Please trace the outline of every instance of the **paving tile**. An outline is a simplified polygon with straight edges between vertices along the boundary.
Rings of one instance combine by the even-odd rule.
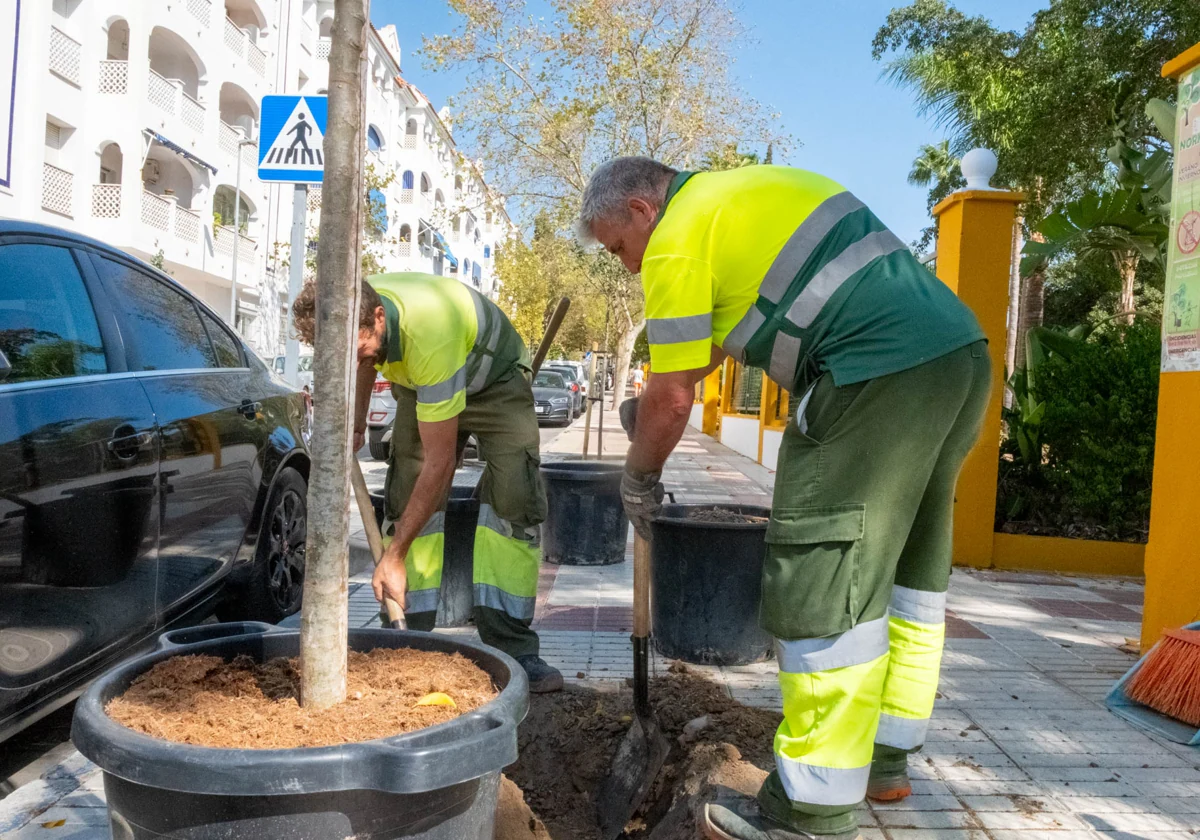
[[[1013,811],[987,812],[979,812],[977,816],[982,826],[988,829],[1017,830],[1035,830],[1058,831],[1066,829],[1075,830],[1085,830],[1089,826],[1078,817],[1069,813],[1051,813],[1043,811],[1027,811],[1018,809]]]
[[[948,829],[979,828],[980,824],[974,815],[965,811],[877,810],[880,825],[888,829],[892,834],[897,829]]]
[[[982,830],[951,828],[926,828],[910,829],[895,828],[886,830],[893,840],[988,840],[987,836]]]
[[[911,811],[963,811],[963,806],[955,796],[947,795],[919,795],[915,794],[894,802],[884,802],[872,803],[872,807],[877,813],[894,810]]]

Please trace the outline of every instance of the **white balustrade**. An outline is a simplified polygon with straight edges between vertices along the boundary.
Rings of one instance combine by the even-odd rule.
[[[211,4],[210,0],[187,0],[187,8],[190,14],[199,22],[206,27],[210,24],[211,16]]]
[[[400,194],[400,202],[403,204],[412,204],[414,200],[414,190],[410,187],[405,189],[401,189]]]
[[[417,134],[404,134],[403,148],[408,149],[413,149],[417,148]]]
[[[152,228],[162,231],[168,231],[170,227],[172,203],[169,199],[144,190],[142,198],[141,215],[142,222]]]
[[[327,60],[329,56],[331,48],[331,38],[327,37],[319,37],[317,44],[316,58],[320,60]]]
[[[320,186],[309,185],[307,189],[307,211],[311,213],[319,212],[321,206],[322,190]]]
[[[241,132],[234,127],[226,123],[222,120],[219,124],[219,145],[220,149],[230,155],[237,155],[238,144],[241,139]]]
[[[128,86],[128,61],[120,60],[100,60],[97,81],[97,89],[99,93],[108,94],[126,94]]]
[[[246,41],[245,34],[230,18],[226,17],[224,29],[224,42],[227,48],[233,52],[239,57],[244,57],[244,49]]]
[[[48,163],[43,164],[42,207],[47,210],[68,216],[72,216],[73,173],[67,171]]]
[[[151,68],[148,77],[147,98],[149,102],[167,113],[172,115],[176,113],[177,87]]]
[[[121,214],[121,201],[122,193],[121,184],[92,184],[92,200],[91,213],[94,218],[119,218]]]
[[[175,210],[175,236],[183,241],[191,243],[199,243],[201,235],[201,224],[199,214],[192,210],[176,205]]]
[[[247,34],[247,53],[248,61],[252,69],[261,77],[265,77],[266,71],[266,55],[264,51],[251,41]]]
[[[81,44],[56,27],[51,25],[49,45],[49,57],[48,62],[50,71],[78,87],[80,78]]]
[[[401,241],[397,243],[397,256],[401,258],[407,258],[411,256],[411,242],[405,241]]]
[[[181,90],[181,115],[183,123],[188,127],[203,134],[206,108],[185,92]]]

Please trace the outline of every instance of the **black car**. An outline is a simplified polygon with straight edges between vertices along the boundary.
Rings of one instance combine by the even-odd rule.
[[[556,371],[542,370],[535,375],[532,384],[532,388],[535,401],[535,410],[539,422],[557,422],[565,427],[574,419],[573,407],[574,403],[573,394],[561,373]]]
[[[562,375],[567,388],[572,392],[573,408],[573,418],[582,415],[585,405],[585,398],[581,370],[573,365],[559,365],[552,363],[548,363],[541,369]]]
[[[0,220],[0,740],[75,697],[91,677],[147,643],[161,630],[195,623],[210,616],[278,621],[299,608],[304,570],[309,419],[307,396],[288,388],[218,317],[166,274],[99,242],[51,227]]]

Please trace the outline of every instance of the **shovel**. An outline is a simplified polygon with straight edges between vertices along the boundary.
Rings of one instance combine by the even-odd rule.
[[[630,728],[617,750],[610,773],[601,786],[597,798],[598,819],[604,840],[616,840],[640,806],[663,765],[668,749],[649,701],[649,679],[648,675],[650,618],[649,590],[650,580],[649,542],[634,532],[633,636],[634,668],[633,672],[634,718]]]
[[[382,537],[362,471],[357,457],[351,457],[351,482],[375,567],[381,562],[383,552]],[[402,608],[394,600],[385,599],[385,608],[388,615],[390,629],[406,630],[406,622]]]

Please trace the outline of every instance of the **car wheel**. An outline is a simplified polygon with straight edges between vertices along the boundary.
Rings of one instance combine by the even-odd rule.
[[[373,459],[379,461],[387,461],[390,447],[390,442],[377,441],[372,437],[368,442],[370,455]]]
[[[253,567],[246,584],[237,590],[229,610],[223,610],[222,619],[258,620],[274,624],[296,612],[300,608],[305,568],[305,552],[307,528],[306,483],[301,475],[293,469],[284,467],[279,474],[265,509]]]

